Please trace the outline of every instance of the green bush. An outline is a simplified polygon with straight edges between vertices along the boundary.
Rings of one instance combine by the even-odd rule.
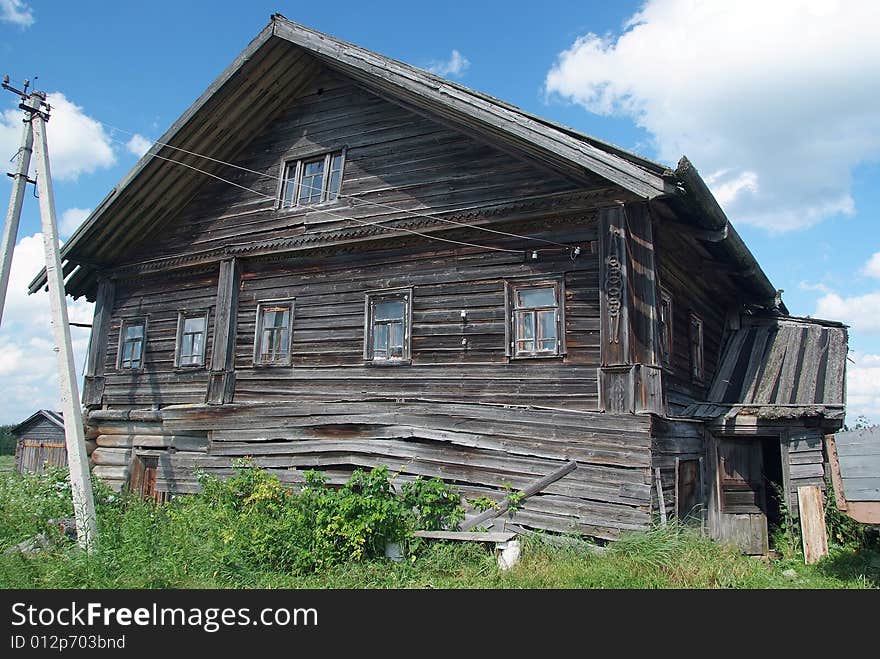
[[[404,486],[402,497],[395,495],[386,466],[367,471],[356,470],[347,483],[338,489],[330,488],[318,472],[304,472],[306,483],[298,493],[283,488],[277,478],[244,462],[236,462],[236,474],[227,480],[201,474],[202,495],[174,500],[167,514],[183,533],[201,537],[216,536],[215,554],[228,569],[270,565],[275,569],[296,574],[323,569],[349,561],[358,561],[382,555],[386,543],[402,541],[414,528],[437,528],[444,522],[457,523],[463,516],[459,496],[440,480],[418,481]]]

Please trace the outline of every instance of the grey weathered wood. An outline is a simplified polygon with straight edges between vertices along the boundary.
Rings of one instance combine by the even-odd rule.
[[[424,531],[420,530],[413,533],[415,537],[430,539],[463,541],[500,543],[507,542],[515,538],[517,534],[513,532],[499,532],[495,531],[491,532],[445,531]]]
[[[577,462],[570,461],[563,466],[539,480],[529,485],[521,490],[523,500],[541,491],[550,484],[556,481],[577,468]],[[464,531],[479,525],[504,513],[510,508],[510,501],[506,499],[499,503],[497,509],[491,509],[484,512],[461,523],[460,528]]]
[[[800,518],[805,564],[811,564],[815,563],[828,554],[827,536],[821,490],[814,486],[804,486],[798,488],[798,497],[800,512]]]
[[[235,383],[235,347],[237,335],[238,295],[240,284],[240,272],[236,259],[221,261],[217,290],[213,346],[213,353],[211,361],[211,370],[206,397],[206,403],[221,404],[229,402],[233,399]]]
[[[658,499],[658,503],[661,525],[666,526],[667,524],[667,517],[665,501],[663,491],[663,483],[660,467],[655,467],[654,473],[655,475],[655,483]]]
[[[115,282],[104,277],[98,279],[98,285],[94,310],[94,314],[84,377],[83,405],[100,405],[103,397],[104,383],[105,356],[107,348],[112,313],[114,302]]]

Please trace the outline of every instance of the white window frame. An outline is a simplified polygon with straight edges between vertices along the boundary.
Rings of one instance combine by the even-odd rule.
[[[298,158],[288,158],[283,160],[280,169],[281,173],[277,205],[277,209],[285,211],[307,208],[320,204],[336,201],[341,194],[342,182],[344,175],[347,147],[340,149],[306,155]],[[302,188],[301,184],[305,164],[322,160],[324,160],[320,199],[306,204],[300,202]],[[340,156],[339,185],[332,198],[329,188],[331,172],[330,167],[335,156]],[[292,181],[296,188],[293,200],[289,205],[285,204],[285,200],[288,184]],[[287,175],[292,172],[292,176]]]
[[[506,355],[511,359],[528,359],[557,358],[566,355],[565,326],[565,318],[564,314],[565,300],[564,280],[560,278],[541,278],[537,279],[509,280],[505,281],[505,331]],[[518,339],[517,332],[516,314],[524,310],[545,311],[554,308],[556,317],[556,348],[553,352],[543,350],[525,351],[518,351],[516,347]],[[516,299],[516,293],[520,290],[551,287],[554,291],[555,305],[547,307],[518,307]],[[536,330],[535,345],[538,346],[537,327],[537,321],[535,325]]]
[[[200,309],[198,310],[188,311],[182,310],[178,312],[178,322],[176,335],[174,364],[175,368],[189,369],[196,368],[203,368],[206,363],[209,315],[208,309]],[[204,318],[204,326],[202,343],[203,349],[198,363],[181,364],[182,354],[184,329],[186,320],[194,318]]]
[[[412,311],[413,292],[411,288],[393,289],[366,292],[365,303],[364,349],[363,358],[366,363],[376,365],[399,365],[411,363]],[[373,345],[374,329],[374,308],[376,303],[384,301],[403,301],[405,306],[403,318],[403,341],[401,357],[375,358]]]
[[[255,332],[253,358],[254,366],[266,367],[277,366],[288,367],[292,365],[294,316],[296,306],[294,298],[285,298],[259,301],[257,305],[255,321]],[[262,359],[261,345],[263,330],[263,311],[265,307],[288,306],[289,310],[287,326],[288,339],[286,352],[280,359]]]

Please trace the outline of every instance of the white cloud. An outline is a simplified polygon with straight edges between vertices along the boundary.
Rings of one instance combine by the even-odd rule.
[[[34,19],[32,9],[21,0],[0,0],[0,21],[11,23],[24,27],[28,27],[34,23]]]
[[[126,147],[129,152],[140,158],[147,152],[152,145],[152,142],[147,138],[137,133],[126,143]]]
[[[64,211],[61,216],[61,221],[58,229],[60,237],[65,239],[73,233],[88,216],[91,212],[91,209],[71,208]]]
[[[835,292],[831,288],[821,282],[813,284],[806,281],[801,281],[798,286],[800,290],[819,292],[825,294],[829,294]]]
[[[847,364],[847,423],[854,423],[858,416],[866,416],[871,423],[880,423],[880,355],[854,352],[850,356],[852,362]]]
[[[444,61],[434,61],[427,67],[427,70],[437,75],[447,77],[456,77],[462,75],[470,66],[470,61],[457,50],[453,49],[449,59]]]
[[[880,3],[872,1],[796,0],[743,0],[727,3],[680,0],[648,0],[617,38],[587,33],[561,54],[545,79],[545,90],[600,114],[630,117],[650,134],[661,160],[673,164],[684,153],[704,173],[722,172],[712,186],[732,218],[779,232],[808,226],[833,215],[854,213],[850,175],[855,165],[880,158],[880,85],[875,84],[880,53],[877,26],[880,22]]]
[[[862,270],[862,274],[871,277],[880,278],[880,252],[875,252],[869,259]]]
[[[880,291],[859,296],[843,297],[835,292],[830,292],[822,296],[817,302],[815,317],[841,321],[851,326],[854,331],[866,334],[880,333]]]
[[[99,122],[85,114],[83,108],[68,100],[62,92],[48,94],[48,102],[52,108],[50,120],[47,125],[47,138],[52,176],[56,179],[74,181],[81,175],[114,165],[116,161],[109,136]],[[20,145],[22,125],[22,112],[16,108],[0,113],[0,154],[16,154]]]
[[[0,335],[0,391],[4,391],[0,403],[0,424],[19,423],[39,408],[60,409],[57,356],[53,349],[55,345],[50,324],[49,296],[43,292],[27,295],[27,285],[44,264],[42,233],[20,239],[15,248]],[[88,344],[89,330],[71,326],[71,331],[79,386]],[[68,313],[70,322],[91,323],[93,305],[82,299],[75,301],[68,298]]]

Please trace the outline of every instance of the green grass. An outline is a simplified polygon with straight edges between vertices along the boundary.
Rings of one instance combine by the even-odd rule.
[[[58,538],[55,548],[32,557],[2,554],[3,550],[45,527],[45,518],[63,513],[69,491],[51,478],[23,478],[14,474],[0,474],[0,588],[578,588],[656,589],[661,588],[733,589],[796,588],[880,588],[880,554],[875,549],[833,546],[831,555],[815,566],[805,566],[800,557],[768,561],[744,556],[683,527],[673,525],[623,537],[599,555],[581,543],[561,548],[533,538],[524,539],[522,560],[512,571],[499,571],[490,547],[476,543],[410,542],[404,562],[394,563],[382,558],[351,560],[327,567],[278,569],[274,561],[258,561],[237,543],[230,529],[236,519],[216,517],[217,503],[189,497],[186,506],[158,506],[98,491],[100,548],[87,557],[74,543]]]
[[[14,466],[14,455],[0,455],[0,471],[11,470]]]

